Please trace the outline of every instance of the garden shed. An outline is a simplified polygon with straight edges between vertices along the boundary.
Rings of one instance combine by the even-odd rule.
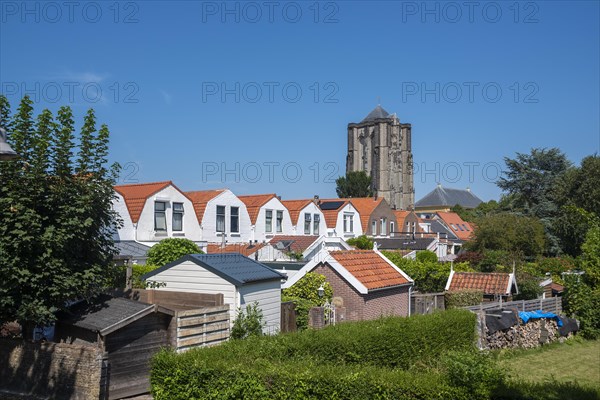
[[[238,308],[257,302],[263,314],[265,325],[263,332],[268,333],[277,333],[280,329],[281,301],[281,283],[285,276],[259,262],[237,253],[225,253],[223,254],[197,254],[185,256],[173,262],[144,275],[142,279],[154,282],[159,286],[157,290],[163,290],[210,294],[215,293],[222,293],[224,297],[224,303],[230,306],[230,321],[234,322]]]
[[[72,305],[67,312],[60,312],[56,323],[54,341],[59,342],[97,347],[103,355],[102,360],[102,376],[100,380],[102,398],[115,399],[141,394],[149,392],[149,360],[161,348],[171,345],[171,335],[169,329],[172,320],[173,312],[160,306],[126,299],[103,295],[92,302],[82,301]]]

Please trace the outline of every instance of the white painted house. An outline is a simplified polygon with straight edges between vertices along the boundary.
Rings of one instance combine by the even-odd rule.
[[[323,213],[313,199],[307,199],[303,200],[283,200],[282,204],[288,209],[292,225],[292,230],[291,235],[308,235],[317,236],[326,235],[327,231],[327,227]]]
[[[191,199],[180,190],[170,181],[150,183],[123,185],[115,186],[116,197],[113,201],[113,209],[118,212],[122,219],[124,224],[115,234],[114,241],[136,241],[151,246],[163,239],[171,237],[186,238],[201,244],[202,236]]]
[[[202,234],[202,239],[210,243],[242,243],[250,241],[251,235],[251,221],[245,204],[237,196],[227,189],[221,190],[213,190],[186,192],[186,194],[192,201],[198,220]]]
[[[250,218],[251,226],[250,240],[259,242],[268,241],[276,235],[289,235],[292,231],[292,224],[289,212],[279,199],[275,194],[265,194],[261,195],[255,195],[237,196],[246,206]]]
[[[272,269],[260,263],[240,254],[197,254],[185,256],[176,261],[151,272],[143,276],[144,280],[166,284],[156,290],[163,290],[212,294],[221,292],[224,296],[224,303],[230,305],[230,313],[232,325],[239,308],[245,309],[246,305],[256,302],[263,314],[265,325],[263,332],[272,334],[277,333],[280,329],[281,297],[281,282],[285,277]]]
[[[330,200],[321,200],[319,203],[319,207],[324,215],[327,228],[327,236],[334,237],[340,237],[346,239],[359,236],[363,234],[363,230],[361,225],[360,214],[350,201],[342,199],[332,199]]]

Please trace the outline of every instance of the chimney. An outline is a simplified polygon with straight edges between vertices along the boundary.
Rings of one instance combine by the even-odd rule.
[[[472,191],[471,190],[470,187],[467,187],[466,190],[468,192]]]
[[[320,203],[320,199],[319,195],[314,195],[313,202],[317,205],[321,204]]]

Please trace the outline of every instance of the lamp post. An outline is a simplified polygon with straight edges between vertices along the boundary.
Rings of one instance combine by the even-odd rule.
[[[6,140],[6,131],[2,128],[0,128],[0,161],[10,161],[15,159],[19,157],[17,153],[10,147]]]
[[[335,307],[334,305],[330,303],[328,299],[327,298],[323,306],[325,317],[325,324],[330,324],[335,325]],[[317,291],[319,297],[322,299],[325,293],[325,290],[322,284],[321,284]]]

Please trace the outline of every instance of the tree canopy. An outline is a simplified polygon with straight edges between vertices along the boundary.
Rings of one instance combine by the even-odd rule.
[[[0,95],[0,121],[8,133],[8,142],[20,156],[16,161],[0,162],[0,321],[18,320],[25,326],[50,323],[55,319],[55,312],[65,307],[67,301],[91,296],[102,289],[110,273],[115,252],[112,234],[120,222],[118,215],[112,210],[113,186],[119,171],[118,164],[108,165],[109,130],[106,124],[97,129],[94,110],[87,111],[78,139],[79,146],[74,145],[76,141],[73,112],[69,107],[61,107],[56,117],[47,109],[34,118],[33,102],[27,95],[22,99],[15,115],[10,115],[10,106],[5,96]]]
[[[339,177],[336,181],[336,192],[339,198],[352,198],[369,197],[373,196],[372,183],[371,177],[365,171],[353,171],[347,173],[345,177]]]
[[[147,254],[148,256],[146,263],[150,265],[161,266],[168,264],[188,254],[202,254],[200,247],[191,240],[184,238],[165,238],[157,244],[150,248]]]

